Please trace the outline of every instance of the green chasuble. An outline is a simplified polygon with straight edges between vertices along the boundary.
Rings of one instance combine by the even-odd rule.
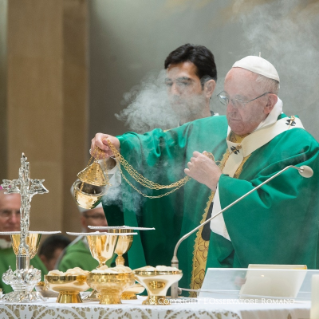
[[[5,293],[13,292],[11,286],[4,284],[2,280],[2,275],[8,270],[10,265],[13,271],[16,270],[16,256],[13,251],[12,246],[11,248],[1,249],[0,250],[0,287],[3,291]],[[30,264],[35,268],[41,270],[41,274],[42,282],[44,279],[44,274],[45,276],[48,272],[46,268],[38,256],[37,254],[32,260],[31,258]]]
[[[291,128],[277,136],[251,154],[244,164],[238,179],[222,175],[219,182],[219,192],[221,207],[223,208],[260,183],[288,165],[308,165],[314,169],[314,176],[309,179],[302,178],[295,169],[290,169],[224,213],[224,219],[231,241],[211,231],[207,267],[246,267],[250,263],[287,264],[305,264],[310,268],[317,268],[317,259],[319,200],[315,197],[319,184],[319,151],[318,144],[312,136],[301,128]],[[109,225],[121,225],[155,227],[156,231],[145,231],[134,237],[133,245],[128,253],[129,265],[132,269],[147,265],[170,265],[175,245],[180,237],[199,225],[206,207],[210,204],[209,198],[212,192],[208,187],[192,179],[186,185],[170,195],[157,199],[145,199],[129,186],[122,177],[120,198],[115,200],[110,196],[106,196],[103,202],[105,212]],[[221,161],[227,150],[226,138],[228,126],[226,116],[215,116],[194,121],[177,128],[164,132],[158,129],[142,135],[129,132],[119,137],[121,154],[137,171],[147,178],[157,183],[165,185],[178,181],[185,176],[184,169],[195,151],[201,152],[206,151],[213,153],[217,162]],[[183,288],[189,288],[192,271],[192,265],[196,232],[180,245],[178,256],[183,277],[178,285]],[[159,195],[169,190],[153,191],[141,187],[123,170],[127,178],[139,189],[149,195]]]
[[[91,254],[89,249],[82,240],[78,240],[76,243],[72,244],[72,243],[66,248],[66,252],[58,266],[58,270],[65,272],[69,269],[76,268],[74,267],[79,267],[84,270],[91,271],[96,268],[97,268],[99,264],[97,260],[94,259]],[[112,259],[105,263],[110,266]]]

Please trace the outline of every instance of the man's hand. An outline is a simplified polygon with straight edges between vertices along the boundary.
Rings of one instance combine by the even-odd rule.
[[[188,164],[187,163],[188,168],[185,168],[184,171],[187,175],[191,177],[197,181],[209,187],[210,189],[215,190],[217,186],[220,177],[222,173],[219,167],[215,163],[215,162],[206,156],[196,151],[193,154],[193,156]]]
[[[114,155],[111,150],[109,146],[108,147],[107,139],[112,143],[117,150],[119,150],[120,146],[120,142],[119,141],[116,137],[109,135],[101,133],[97,133],[91,142],[91,155],[97,159],[101,159],[108,158]]]

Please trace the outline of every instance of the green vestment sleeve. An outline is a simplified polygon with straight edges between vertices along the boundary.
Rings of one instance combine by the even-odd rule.
[[[191,180],[183,187],[171,194],[161,198],[153,199],[143,198],[122,179],[120,197],[117,201],[121,203],[118,207],[108,200],[103,201],[104,209],[109,225],[115,225],[119,222],[132,226],[155,227],[156,231],[142,231],[134,237],[133,244],[128,253],[129,261],[129,266],[133,269],[147,265],[170,265],[174,248],[179,238],[199,224],[205,209],[211,190],[206,186],[195,181]],[[204,150],[211,152],[220,160],[226,147],[225,138],[227,131],[227,122],[225,116],[214,116],[189,123],[177,128],[164,132],[158,128],[148,133],[141,135],[133,133],[127,133],[119,137],[120,143],[120,152],[133,168],[150,180],[163,185],[167,185],[176,182],[185,176],[184,169],[195,151],[203,152]],[[188,289],[191,273],[195,234],[181,245],[178,254],[180,266],[184,274],[180,285]],[[148,189],[140,186],[123,170],[127,178],[140,190],[148,195],[158,195],[169,191],[169,189],[157,191]]]
[[[300,176],[297,170],[291,168],[280,175],[223,213],[225,222],[231,241],[214,233],[211,236],[208,256],[207,267],[246,267],[250,264],[299,264],[306,265],[310,268],[318,268],[318,228],[319,202],[317,194],[319,185],[319,149],[318,144],[309,133],[302,129],[294,128],[282,133],[265,145],[253,152],[245,163],[238,179],[223,174],[219,181],[219,192],[221,208],[225,207],[273,175],[289,165],[294,165],[298,166],[307,165],[313,169],[314,175],[310,179]]]

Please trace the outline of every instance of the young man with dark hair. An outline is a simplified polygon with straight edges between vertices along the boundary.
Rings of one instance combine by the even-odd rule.
[[[165,82],[167,86],[171,104],[174,110],[182,119],[180,125],[197,119],[211,116],[210,103],[210,99],[215,89],[217,78],[217,73],[216,66],[213,54],[204,46],[197,46],[189,44],[185,44],[172,51],[165,60],[164,66],[167,71]]]

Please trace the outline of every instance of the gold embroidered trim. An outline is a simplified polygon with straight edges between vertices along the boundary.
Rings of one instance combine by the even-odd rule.
[[[202,236],[202,232],[203,228],[200,228],[197,232],[195,241],[194,245],[193,258],[193,263],[191,280],[190,287],[192,289],[200,289],[202,285],[205,275],[207,260],[208,251],[209,245],[209,241],[203,240]],[[206,220],[209,208],[215,194],[214,190],[209,197],[202,219],[200,223],[204,222]],[[244,165],[247,160],[251,155],[247,155],[243,160],[234,174],[234,178],[238,178],[242,171]],[[219,166],[222,171],[228,159],[232,152],[231,153],[228,149],[224,154]],[[237,135],[231,134],[229,139],[234,143],[238,141],[238,139],[240,143],[244,138]],[[190,292],[190,297],[195,297],[197,296],[196,292]]]

